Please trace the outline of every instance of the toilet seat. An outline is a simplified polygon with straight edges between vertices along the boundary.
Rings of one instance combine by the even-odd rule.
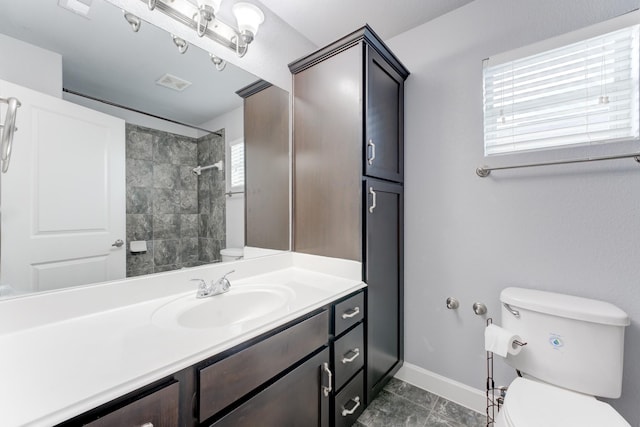
[[[502,427],[602,427],[632,427],[611,406],[596,399],[595,397],[556,387],[530,379],[516,378],[509,387],[505,401],[498,418],[503,422],[496,424]]]

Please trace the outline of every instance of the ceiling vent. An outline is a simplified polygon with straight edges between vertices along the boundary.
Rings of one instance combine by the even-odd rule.
[[[176,91],[182,91],[192,84],[191,82],[185,80],[175,76],[167,73],[157,80],[156,84],[163,86]]]

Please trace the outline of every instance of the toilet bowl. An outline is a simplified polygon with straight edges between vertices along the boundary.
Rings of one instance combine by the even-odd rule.
[[[630,323],[628,315],[616,306],[606,302],[549,292],[519,288],[505,288],[500,295],[502,328],[526,342],[520,351],[507,355],[503,360],[522,374],[509,385],[504,402],[497,416],[495,427],[632,427],[616,410],[595,397],[617,398],[621,396],[624,346],[624,330]]]
[[[233,261],[238,260],[243,258],[243,248],[225,248],[220,251],[221,257],[221,261],[224,262]]]
[[[510,384],[504,404],[499,412],[494,427],[625,427],[631,427],[611,406],[591,396],[553,386],[536,380],[519,377]]]

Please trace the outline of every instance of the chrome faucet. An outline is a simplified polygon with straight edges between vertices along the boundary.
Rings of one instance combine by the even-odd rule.
[[[196,298],[204,298],[217,295],[228,292],[230,289],[231,285],[227,277],[227,276],[236,270],[232,270],[221,277],[221,278],[214,282],[208,283],[202,279],[190,279],[193,281],[198,281],[199,283]]]

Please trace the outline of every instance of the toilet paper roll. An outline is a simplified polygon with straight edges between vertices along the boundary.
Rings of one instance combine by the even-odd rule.
[[[130,253],[146,252],[147,250],[147,245],[146,241],[131,241],[130,244]]]
[[[496,325],[491,324],[485,328],[485,350],[490,351],[502,357],[506,357],[507,354],[516,355],[522,350],[522,346],[515,344],[515,341],[523,342],[519,336],[512,333],[511,332]]]

